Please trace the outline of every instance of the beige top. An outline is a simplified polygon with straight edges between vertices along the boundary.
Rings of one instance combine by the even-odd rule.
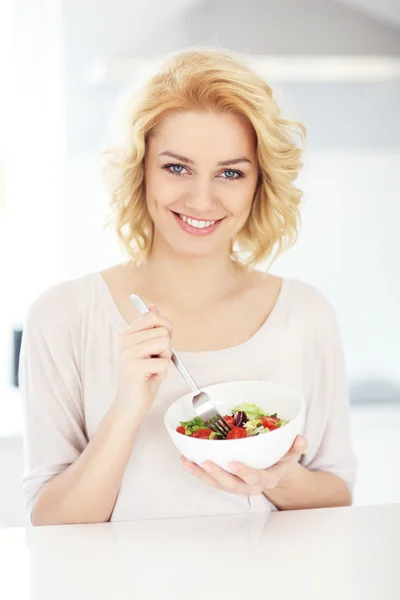
[[[82,452],[112,403],[116,392],[119,336],[128,326],[116,307],[109,289],[100,273],[93,273],[52,287],[39,297],[31,307],[24,328],[20,365],[20,378],[25,427],[25,468],[23,490],[29,512],[40,489],[48,480],[74,462]],[[348,392],[341,340],[334,312],[325,298],[314,287],[295,279],[284,279],[279,297],[268,318],[258,331],[242,344],[222,350],[180,354],[200,387],[231,380],[254,379],[270,380],[294,387],[305,396],[307,404],[305,435],[310,446],[300,462],[307,468],[331,472],[341,477],[352,489],[355,461],[350,442]],[[163,416],[168,406],[188,390],[172,365],[167,378],[162,384],[152,407],[139,429],[112,516],[114,521],[200,515],[260,512],[275,508],[263,495],[243,498],[207,486],[182,469],[178,451],[172,444],[164,427]]]

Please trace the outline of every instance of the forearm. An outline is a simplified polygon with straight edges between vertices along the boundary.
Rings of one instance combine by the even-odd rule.
[[[316,508],[342,506],[347,506],[351,504],[351,496],[347,484],[340,478],[334,474],[322,471],[312,471],[308,470],[296,462],[291,465],[286,475],[276,488],[265,490],[264,494],[278,509],[283,510]]]
[[[41,490],[34,504],[32,512],[32,525],[47,525],[102,522],[108,521],[112,513],[119,491],[122,478],[130,456],[134,440],[140,421],[137,417],[128,415],[112,407],[104,418],[94,436],[80,456],[72,465],[49,481]]]

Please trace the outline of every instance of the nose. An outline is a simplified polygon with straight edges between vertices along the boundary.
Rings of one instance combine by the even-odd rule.
[[[195,182],[190,192],[187,196],[185,202],[186,207],[199,215],[205,215],[211,212],[215,205],[215,200],[213,195],[212,182],[204,178]]]

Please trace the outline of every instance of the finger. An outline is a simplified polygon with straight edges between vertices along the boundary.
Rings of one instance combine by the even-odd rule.
[[[289,462],[295,460],[304,453],[308,445],[306,439],[302,436],[297,436],[292,446],[285,456],[278,462]]]
[[[307,448],[308,444],[306,438],[301,435],[297,435],[295,439],[291,449],[289,452],[293,450],[295,453],[299,453],[304,452]]]
[[[128,335],[123,337],[121,341],[123,347],[131,347],[135,346],[152,339],[160,338],[164,338],[169,341],[171,337],[169,331],[164,327],[160,327],[158,326],[153,328],[138,331],[133,334]]]
[[[276,487],[281,480],[286,474],[288,470],[289,466],[289,462],[279,462],[274,465],[268,469],[263,472],[263,489],[272,489]]]
[[[168,373],[169,368],[170,364],[170,360],[162,358],[149,358],[137,361],[137,368],[138,372],[141,372],[144,377],[148,379],[155,379],[153,378],[161,379],[165,379]]]
[[[125,333],[128,334],[153,328],[154,327],[165,327],[172,335],[172,325],[169,320],[162,316],[151,311],[139,316],[128,328]]]
[[[154,314],[158,315],[160,314],[158,310],[155,306],[151,304],[151,305],[148,306],[149,310]]]
[[[252,493],[262,493],[264,488],[263,483],[263,471],[250,468],[240,463],[233,462],[229,464],[229,467],[237,477],[244,481],[247,484],[252,487],[253,491]]]
[[[184,469],[208,485],[214,488],[219,487],[216,481],[211,477],[200,467],[194,463],[191,462],[186,459],[187,458],[181,457],[182,463]]]
[[[307,442],[303,436],[297,436],[291,448],[285,456],[277,463],[268,469],[264,470],[257,470],[251,469],[240,463],[233,462],[229,464],[230,469],[240,478],[255,489],[259,489],[261,494],[262,490],[274,488],[286,473],[289,463],[297,459],[307,447]]]
[[[262,471],[251,469],[240,463],[234,462],[229,464],[229,468],[239,477],[250,485],[258,485]],[[297,436],[291,448],[288,452],[277,464],[284,462],[292,461],[293,459],[298,457],[307,447],[307,442],[303,436]]]
[[[122,354],[124,357],[128,357],[135,359],[150,358],[154,358],[154,357],[170,359],[172,351],[171,344],[171,340],[164,336],[146,340],[138,344],[128,346],[122,350]]]
[[[271,489],[275,488],[287,472],[291,462],[298,460],[298,459],[307,447],[307,441],[301,436],[297,436],[291,448],[283,458],[274,465],[264,471],[262,476],[263,480],[263,489]]]
[[[248,488],[248,486],[241,479],[230,473],[221,468],[210,461],[207,461],[201,465],[205,472],[217,482],[218,486],[232,493],[238,494],[239,493],[249,495],[247,494],[252,493]]]

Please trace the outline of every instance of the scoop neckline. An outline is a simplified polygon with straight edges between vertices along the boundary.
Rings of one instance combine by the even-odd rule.
[[[260,326],[249,338],[238,344],[224,348],[214,350],[190,351],[183,351],[176,348],[176,352],[187,360],[194,361],[198,361],[204,358],[220,358],[234,354],[246,352],[270,329],[277,317],[285,302],[290,290],[290,279],[283,276],[280,290],[276,300],[271,310],[266,318]],[[108,285],[100,271],[93,274],[94,277],[100,285],[109,308],[111,317],[117,330],[122,333],[130,326],[119,311]]]

